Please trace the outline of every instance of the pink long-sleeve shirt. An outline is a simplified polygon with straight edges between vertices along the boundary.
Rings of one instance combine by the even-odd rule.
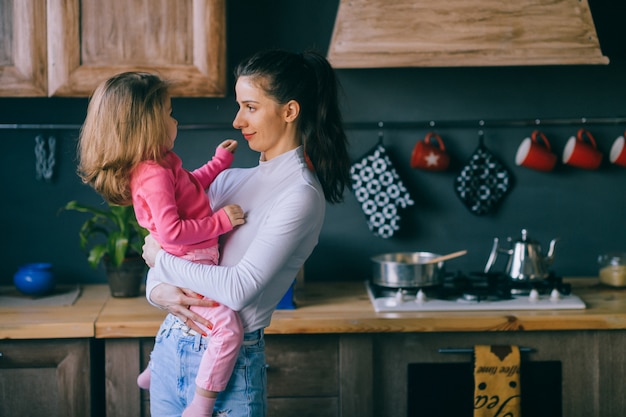
[[[150,232],[165,250],[175,255],[180,256],[197,249],[202,249],[217,245],[217,240],[220,235],[230,231],[233,227],[225,211],[221,209],[214,213],[211,209],[206,190],[218,174],[230,166],[234,158],[234,154],[223,148],[217,148],[214,157],[203,166],[191,172],[183,169],[181,160],[175,153],[170,151],[161,165],[154,161],[143,161],[132,171],[130,184],[134,209],[139,224],[150,231]]]

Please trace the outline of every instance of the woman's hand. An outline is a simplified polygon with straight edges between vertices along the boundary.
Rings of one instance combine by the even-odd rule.
[[[161,247],[154,237],[150,234],[145,237],[144,244],[142,247],[143,251],[142,256],[145,262],[150,268],[154,267],[157,255]]]
[[[188,309],[193,306],[213,307],[219,305],[217,302],[203,298],[200,294],[188,289],[182,289],[166,283],[160,283],[151,291],[150,296],[151,301],[165,308],[170,313],[174,315],[182,321],[185,325],[201,334],[206,335],[204,330],[199,327],[196,322],[210,329],[214,326],[210,321]]]

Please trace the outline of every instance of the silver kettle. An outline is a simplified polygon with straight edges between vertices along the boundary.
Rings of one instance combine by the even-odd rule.
[[[521,238],[513,242],[509,236],[508,241],[513,243],[510,248],[506,249],[500,248],[498,237],[494,238],[493,246],[487,263],[485,267],[485,273],[490,272],[496,261],[498,253],[502,253],[510,255],[504,272],[514,281],[532,281],[546,279],[549,275],[549,268],[552,264],[554,260],[554,254],[555,248],[558,238],[551,240],[548,252],[545,256],[542,253],[539,243],[528,238],[526,229],[521,230]]]

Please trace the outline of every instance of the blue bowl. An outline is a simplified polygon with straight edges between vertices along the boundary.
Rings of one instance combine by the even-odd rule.
[[[48,263],[33,263],[21,266],[14,275],[14,284],[21,293],[31,296],[39,296],[47,294],[53,291],[55,286],[55,278],[52,269],[52,264]]]

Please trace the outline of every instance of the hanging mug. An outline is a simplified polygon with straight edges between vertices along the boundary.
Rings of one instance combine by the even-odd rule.
[[[614,164],[620,165],[622,166],[626,166],[626,156],[625,137],[620,135],[614,142],[610,151],[610,161]],[[626,132],[623,134],[626,135]]]
[[[552,152],[551,147],[546,137],[542,132],[535,130],[532,133],[530,138],[525,138],[520,145],[516,154],[515,162],[519,166],[523,166],[532,169],[543,171],[551,171],[555,166],[558,157]],[[538,136],[542,141],[544,143],[538,142]]]
[[[444,143],[439,135],[433,132],[429,132],[423,140],[417,142],[413,149],[410,162],[412,168],[417,168],[434,171],[444,171],[449,167],[450,158],[445,149]],[[434,139],[437,143],[436,145],[432,144]]]
[[[589,131],[582,128],[578,130],[576,138],[575,136],[570,137],[563,151],[563,162],[572,166],[591,170],[596,169],[600,166],[602,159],[602,154],[597,148],[595,140]],[[586,137],[589,141],[584,141]]]

